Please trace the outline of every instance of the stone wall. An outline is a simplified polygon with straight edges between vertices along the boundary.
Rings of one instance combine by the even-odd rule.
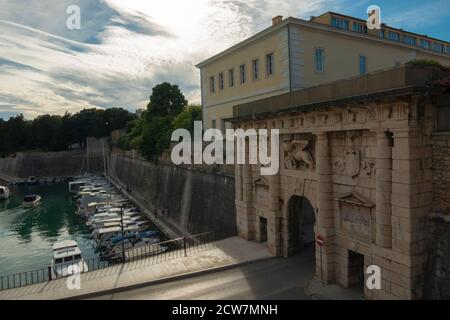
[[[62,152],[19,152],[13,157],[0,158],[0,176],[5,180],[11,181],[25,179],[30,176],[43,177],[69,177],[79,174],[85,158],[85,153],[82,151],[64,151]]]
[[[428,222],[428,243],[427,248],[428,256],[424,282],[425,286],[424,291],[425,298],[430,299],[450,299],[450,199],[450,133],[434,133],[432,136],[432,164],[433,186],[433,208],[434,214]]]
[[[163,165],[156,165],[147,161],[130,158],[113,152],[110,157],[109,174],[121,182],[123,186],[127,186],[132,189],[132,194],[161,219],[167,219],[182,229],[192,234],[214,231],[217,236],[231,236],[236,234],[236,219],[234,197],[234,178],[227,176],[202,172],[179,167]],[[167,214],[162,214],[162,209]]]
[[[432,137],[433,145],[432,151],[433,155],[432,172],[433,170],[433,212],[445,212],[450,213],[450,137],[450,133],[434,133]]]
[[[428,232],[430,236],[428,247],[428,259],[425,274],[425,278],[424,299],[450,299],[450,220],[448,216],[436,216],[429,221]]]

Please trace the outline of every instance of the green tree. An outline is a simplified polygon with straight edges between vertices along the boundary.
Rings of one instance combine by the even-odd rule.
[[[0,155],[5,156],[20,151],[35,149],[53,151],[66,150],[71,144],[78,143],[83,147],[88,136],[101,137],[110,135],[112,130],[121,129],[125,127],[127,123],[136,119],[135,115],[122,108],[113,108],[105,110],[97,109],[85,109],[73,115],[67,112],[63,116],[53,115],[45,115],[39,116],[33,120],[26,120],[22,114],[10,118],[6,121],[0,118]]]
[[[192,133],[193,133],[194,125],[194,121],[201,121],[202,119],[202,111],[200,106],[198,105],[190,105],[184,110],[180,113],[175,118],[172,123],[172,126],[174,130],[179,128],[183,128],[188,130]]]
[[[149,122],[145,122],[143,128],[141,138],[139,141],[139,149],[140,153],[149,159],[155,160],[163,151],[169,147],[170,143],[170,139],[172,128],[171,124],[173,119],[169,116],[152,117]]]
[[[152,90],[152,94],[150,97],[150,101],[147,107],[148,111],[149,109],[148,117],[163,116],[163,117],[168,116],[174,117],[184,110],[188,103],[184,96],[177,85],[173,85],[169,83],[165,82],[155,86]]]

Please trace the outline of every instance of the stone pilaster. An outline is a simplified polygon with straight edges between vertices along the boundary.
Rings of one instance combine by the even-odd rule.
[[[394,129],[394,145],[392,153],[393,162],[392,179],[392,195],[391,199],[392,207],[391,221],[392,225],[392,250],[409,257],[405,264],[399,263],[404,272],[392,274],[391,293],[398,297],[406,299],[414,299],[421,298],[422,294],[423,268],[426,261],[425,235],[425,219],[431,208],[431,167],[427,160],[431,155],[431,149],[425,137],[421,131],[415,128]],[[394,282],[398,279],[404,279],[403,283]]]
[[[246,164],[241,165],[241,183],[242,185],[240,189],[242,193],[242,200],[236,200],[236,207],[237,223],[238,235],[243,238],[247,240],[253,240],[255,237],[255,223],[254,202],[253,189],[252,172],[251,165]]]
[[[326,132],[317,133],[316,148],[317,178],[317,220],[315,228],[315,232],[316,236],[320,234],[325,240],[325,245],[321,247],[316,246],[316,276],[327,283],[334,281],[334,231],[333,208],[333,199],[330,150],[328,136]]]
[[[269,183],[269,207],[270,211],[268,214],[268,224],[267,228],[268,238],[268,249],[272,254],[277,256],[282,255],[281,231],[281,227],[280,198],[280,178],[278,174],[268,177]]]
[[[392,153],[391,140],[386,131],[378,131],[377,134],[376,159],[376,236],[376,244],[381,247],[390,248],[392,244],[391,204],[392,180]]]

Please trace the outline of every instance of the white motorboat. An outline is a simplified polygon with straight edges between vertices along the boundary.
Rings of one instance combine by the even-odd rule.
[[[41,204],[41,196],[37,195],[26,195],[22,204],[22,207],[25,208],[32,208],[37,206]]]
[[[122,231],[122,227],[118,226],[107,228],[102,228],[94,230],[92,234],[94,240],[99,244],[103,243],[107,241],[114,236],[120,234]],[[123,228],[124,235],[125,234],[138,232],[138,227],[135,225],[130,225]]]
[[[78,246],[77,242],[73,240],[66,240],[59,242],[55,243],[52,248],[53,250],[53,258],[51,264],[52,279],[63,277],[74,274],[88,271],[88,267],[86,263],[83,259],[81,255],[81,251]]]
[[[75,181],[69,182],[69,192],[72,193],[77,193],[81,187],[87,184],[87,182],[83,180],[81,181]]]
[[[0,200],[5,199],[9,199],[7,198],[11,197],[11,193],[9,188],[5,186],[0,186]]]

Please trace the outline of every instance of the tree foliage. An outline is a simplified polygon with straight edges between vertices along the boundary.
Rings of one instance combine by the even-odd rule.
[[[107,110],[97,109],[86,109],[74,114],[67,113],[63,116],[53,115],[43,115],[31,120],[26,120],[22,114],[12,117],[6,121],[0,118],[0,155],[5,156],[20,151],[31,150],[56,151],[67,150],[71,145],[76,143],[83,147],[87,136],[101,137],[110,135],[111,131],[124,128],[128,122],[137,119],[135,115],[122,108],[112,108]]]
[[[178,87],[179,86],[165,82],[154,86],[147,108],[139,119],[129,123],[126,128],[126,133],[118,141],[117,146],[125,150],[136,149],[147,158],[155,160],[165,150],[169,148],[172,131],[179,128],[183,128],[193,131],[193,122],[202,118],[201,107],[197,105],[188,106],[188,102]]]

